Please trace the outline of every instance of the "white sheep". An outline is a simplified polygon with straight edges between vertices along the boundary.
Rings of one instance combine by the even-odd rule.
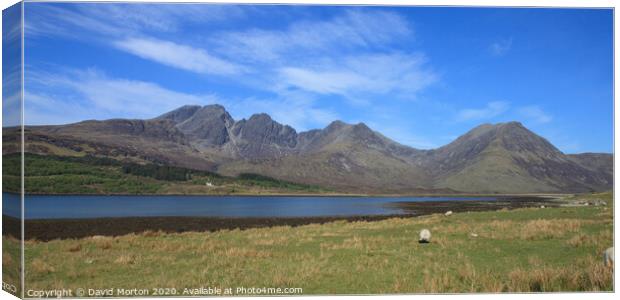
[[[604,251],[603,256],[605,265],[609,267],[613,267],[614,263],[614,247],[610,247]]]
[[[431,236],[431,232],[427,229],[423,229],[420,231],[419,238],[419,243],[430,243]]]

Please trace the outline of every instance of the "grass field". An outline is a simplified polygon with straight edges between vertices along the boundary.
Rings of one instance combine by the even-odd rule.
[[[356,294],[395,293],[608,291],[612,290],[612,268],[603,265],[602,252],[613,244],[613,222],[611,193],[588,196],[606,200],[610,205],[546,208],[536,208],[455,214],[449,217],[438,215],[370,222],[334,222],[329,224],[198,233],[194,232],[170,234],[151,232],[114,237],[93,237],[75,240],[26,241],[26,289],[85,288],[176,288],[179,294],[184,288],[213,287],[301,287],[304,294]],[[418,231],[429,228],[433,235],[431,244],[417,243]],[[9,267],[17,261],[10,261],[4,267]]]

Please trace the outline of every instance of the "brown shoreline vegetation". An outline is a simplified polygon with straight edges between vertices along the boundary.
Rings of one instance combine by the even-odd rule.
[[[536,207],[541,205],[552,206],[558,204],[553,199],[541,197],[525,197],[503,196],[496,201],[478,201],[474,200],[460,201],[400,202],[393,204],[403,209],[406,213],[391,215],[350,216],[298,217],[124,217],[81,219],[38,219],[25,221],[25,239],[47,241],[55,239],[62,239],[81,238],[98,235],[109,236],[118,236],[133,233],[137,234],[148,231],[160,231],[168,233],[176,233],[192,231],[197,232],[256,228],[282,226],[299,226],[311,224],[322,224],[337,221],[357,222],[362,221],[378,221],[393,218],[407,218],[436,213],[442,213],[448,210],[456,212],[483,211],[529,207]],[[4,234],[19,238],[21,225],[19,219],[8,216],[3,216],[3,222]]]

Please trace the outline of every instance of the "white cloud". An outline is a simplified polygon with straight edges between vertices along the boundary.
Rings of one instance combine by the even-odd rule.
[[[517,109],[517,113],[521,116],[530,120],[536,123],[548,123],[552,121],[553,120],[552,116],[544,112],[539,106],[533,105],[531,106],[527,106]]]
[[[105,4],[89,3],[56,5],[44,3],[29,4],[29,13],[25,25],[27,38],[32,39],[41,36],[54,36],[113,46],[120,50],[166,65],[197,73],[206,74],[232,75],[241,73],[244,68],[202,49],[169,41],[147,37],[150,33],[176,32],[183,26],[198,22],[205,24],[215,21],[229,20],[243,15],[243,6],[213,5],[139,4]]]
[[[75,5],[64,6],[52,5],[44,3],[35,3],[28,6],[29,10],[28,18],[25,18],[25,38],[34,38],[40,36],[61,36],[67,38],[81,38],[85,37],[92,38],[95,36],[108,35],[124,35],[134,33],[134,29],[130,27],[123,28],[122,24],[112,22],[109,18],[113,18],[112,14],[107,20],[93,16],[93,13],[81,12],[69,8]]]
[[[423,56],[418,54],[377,54],[375,55],[362,55],[347,57],[341,62],[335,62],[312,68],[284,67],[279,70],[281,88],[293,87],[303,90],[320,94],[331,94],[344,96],[354,101],[362,101],[367,94],[383,94],[394,93],[403,98],[414,98],[419,91],[437,81],[438,77],[435,73],[424,66],[425,60]]]
[[[165,112],[186,104],[198,104],[203,105],[218,102],[217,97],[211,94],[189,94],[170,90],[153,83],[134,80],[111,78],[97,71],[91,70],[84,71],[72,70],[61,74],[55,74],[29,71],[27,84],[29,88],[25,96],[25,112],[28,117],[25,121],[29,124],[56,124],[81,121],[87,119],[118,118],[151,118]],[[35,119],[31,116],[40,116]]]
[[[280,123],[288,125],[294,128],[298,131],[303,131],[317,128],[321,128],[333,121],[339,119],[339,115],[331,110],[317,107],[314,96],[301,92],[284,92],[283,94],[273,98],[267,98],[263,99],[255,98],[248,98],[237,101],[229,100],[224,100],[219,103],[224,105],[236,119],[247,118],[253,114],[263,112],[269,114],[272,118]]]
[[[325,71],[315,71],[298,68],[288,67],[290,68],[281,68],[280,73],[286,84],[310,91],[322,94],[343,94],[348,90],[366,86],[366,84],[370,83],[368,79],[354,72],[348,71],[333,70]]]
[[[21,93],[19,92],[8,94],[9,95],[3,93],[2,110],[2,127],[12,126],[16,126],[21,124]]]
[[[25,96],[26,124],[33,125],[65,124],[89,119],[132,118],[148,119],[187,104],[206,105],[216,103],[223,104],[236,119],[247,118],[253,114],[263,112],[267,113],[278,122],[289,125],[298,130],[305,130],[322,127],[339,118],[337,114],[327,109],[318,108],[314,96],[301,92],[285,92],[273,98],[222,99],[213,94],[189,94],[170,90],[156,84],[148,82],[115,78],[111,78],[96,70],[66,70],[60,73],[47,73],[28,69],[28,90]]]
[[[369,127],[387,137],[392,140],[404,145],[406,145],[418,149],[433,149],[439,147],[436,143],[427,138],[414,133],[414,130],[409,130],[405,129],[401,126],[395,126],[385,125],[385,123],[367,122]]]
[[[456,120],[459,121],[466,121],[475,120],[490,119],[497,116],[501,115],[509,109],[509,103],[504,101],[497,101],[488,103],[485,107],[481,108],[470,108],[461,110],[457,113]]]
[[[343,14],[328,20],[300,21],[292,24],[284,30],[273,30],[253,29],[242,31],[231,31],[221,33],[212,38],[212,44],[217,45],[220,52],[245,61],[259,62],[284,63],[292,57],[298,57],[302,58],[335,49],[368,48],[385,48],[389,44],[405,37],[411,38],[412,31],[406,20],[394,13],[380,11],[368,12],[357,10],[348,10]]]
[[[204,38],[196,36],[195,40],[203,40],[200,47],[196,47],[196,41],[184,44],[149,36],[149,31],[165,32],[177,30],[186,23],[225,19],[226,12],[236,12],[232,7],[212,5],[131,5],[127,4],[107,5],[87,4],[68,6],[37,4],[38,10],[32,13],[29,26],[32,32],[81,36],[86,32],[117,49],[161,64],[199,74],[236,76],[237,80],[247,86],[279,95],[292,88],[324,95],[340,95],[354,105],[368,105],[373,95],[396,93],[395,97],[414,98],[419,91],[437,81],[438,76],[425,66],[425,57],[419,53],[396,53],[390,48],[404,39],[412,41],[413,31],[407,20],[398,14],[374,9],[345,9],[342,13],[326,19],[306,19],[294,22],[280,30],[252,29],[206,33]],[[236,15],[243,15],[244,8],[240,10]],[[244,76],[251,73],[261,76]]]
[[[146,4],[138,3],[65,3],[61,5],[46,3],[32,3],[28,5],[29,13],[25,21],[27,37],[58,35],[65,37],[81,39],[105,36],[117,38],[140,34],[151,31],[156,32],[176,32],[180,30],[183,24],[219,22],[239,18],[245,16],[245,6],[223,5],[150,3]]]
[[[507,39],[503,39],[492,43],[489,47],[490,52],[495,56],[501,56],[506,54],[512,47],[513,39],[511,38]]]
[[[439,80],[439,76],[434,72],[421,52],[397,52],[395,46],[413,41],[413,31],[407,19],[398,14],[379,10],[375,8],[345,9],[330,17],[315,18],[307,15],[279,29],[252,28],[232,31],[204,30],[190,36],[177,35],[189,21],[196,20],[204,29],[209,27],[206,20],[198,21],[203,15],[193,10],[198,6],[173,5],[175,9],[168,10],[171,6],[154,6],[153,11],[147,10],[149,6],[127,6],[132,10],[124,10],[125,6],[111,6],[99,11],[85,4],[78,10],[50,6],[53,12],[42,12],[31,24],[31,31],[49,34],[58,34],[92,43],[99,43],[157,63],[199,74],[229,76],[235,83],[245,85],[241,90],[249,94],[232,93],[231,99],[215,99],[209,95],[194,95],[169,90],[157,84],[135,80],[110,78],[98,72],[86,71],[64,74],[46,86],[40,96],[90,108],[98,113],[87,112],[78,119],[109,117],[150,117],[184,104],[203,104],[213,101],[223,104],[233,115],[247,117],[256,112],[266,112],[278,121],[301,130],[323,127],[340,116],[331,109],[338,106],[338,111],[361,105],[384,105],[380,102],[396,99],[414,99],[426,88]],[[405,143],[420,147],[428,147],[428,142],[412,136],[400,136]],[[327,100],[344,99],[349,106],[337,104],[330,108],[326,106]],[[213,19],[227,15],[214,13]],[[213,6],[204,4],[204,11]],[[253,98],[251,92],[261,96]],[[146,98],[150,105],[143,105]]]
[[[145,59],[149,59],[162,64],[189,71],[204,74],[232,75],[244,72],[244,68],[240,66],[217,57],[204,50],[163,40],[140,38],[128,38],[128,39],[117,41],[113,43],[117,48]]]
[[[7,28],[3,29],[2,35],[3,43],[8,44],[19,43],[22,35],[21,20],[20,18],[15,18],[14,15],[10,15],[5,10],[4,18],[13,18],[3,23]]]
[[[95,8],[87,6],[81,6],[79,11],[93,18],[108,20],[113,19],[115,24],[122,24],[122,28],[133,28],[137,30],[150,30],[171,32],[178,31],[183,23],[206,23],[224,21],[238,18],[244,16],[244,6],[235,5],[195,4],[146,3],[120,3],[116,4],[106,3],[103,5],[99,5]]]
[[[35,92],[27,90],[24,97],[24,106],[25,110],[24,117],[24,123],[28,125],[39,125],[62,124],[72,123],[82,121],[88,119],[93,119],[102,118],[99,116],[95,116],[95,112],[83,103],[69,101],[65,101],[65,97],[58,97],[41,92]]]
[[[18,61],[9,60],[5,61],[4,70],[2,78],[2,121],[2,126],[15,126],[21,124],[21,66]]]

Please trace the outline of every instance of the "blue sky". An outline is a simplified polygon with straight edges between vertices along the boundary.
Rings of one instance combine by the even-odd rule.
[[[60,124],[89,119],[126,118],[150,118],[185,104],[219,103],[225,106],[235,119],[247,118],[254,113],[265,112],[281,123],[289,124],[300,131],[323,127],[337,119],[352,123],[362,122],[396,141],[418,148],[433,148],[446,144],[477,125],[515,120],[548,139],[564,152],[611,152],[613,148],[613,85],[612,10],[472,8],[207,5],[167,4],[25,3],[25,124]]]

